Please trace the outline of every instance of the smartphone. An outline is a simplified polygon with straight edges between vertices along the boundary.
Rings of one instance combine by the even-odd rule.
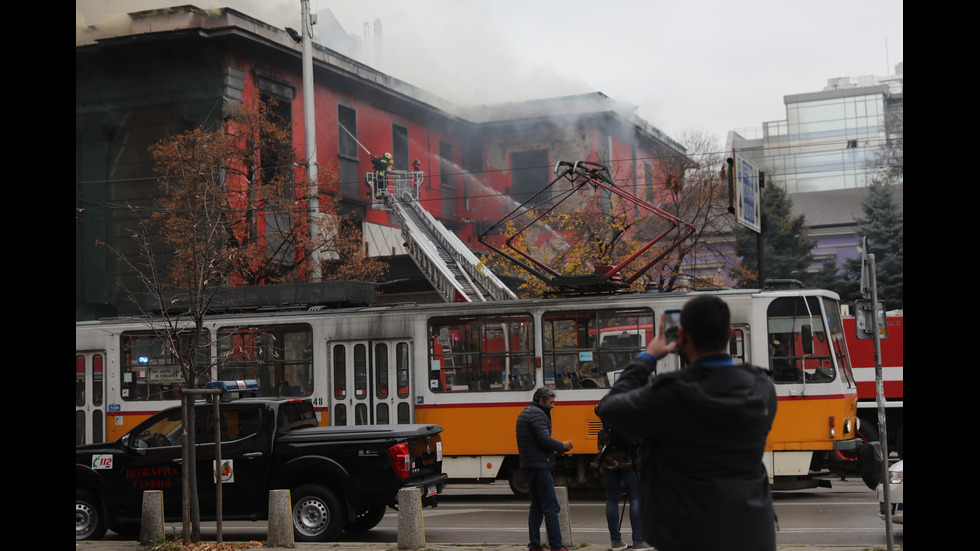
[[[678,308],[669,308],[665,310],[665,319],[663,332],[667,343],[678,341],[678,334],[680,323],[680,316],[681,310]]]

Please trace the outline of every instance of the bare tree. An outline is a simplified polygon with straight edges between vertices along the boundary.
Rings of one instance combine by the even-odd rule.
[[[727,211],[728,189],[727,181],[722,173],[725,157],[717,138],[703,130],[691,129],[683,132],[679,140],[687,149],[684,157],[665,153],[658,157],[652,168],[653,196],[658,206],[694,226],[694,233],[673,250],[668,257],[647,275],[647,287],[666,293],[682,287],[696,288],[723,284],[721,277],[730,252],[732,217]],[[680,240],[686,228],[679,227],[672,230],[670,241]]]
[[[874,172],[873,180],[875,184],[904,184],[904,169],[903,165],[904,155],[904,115],[901,109],[889,110],[886,115],[886,125],[888,136],[885,144],[879,148],[869,166]]]

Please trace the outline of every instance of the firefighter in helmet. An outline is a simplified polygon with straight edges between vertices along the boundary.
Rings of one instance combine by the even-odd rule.
[[[385,153],[380,157],[371,157],[371,160],[375,174],[375,189],[373,190],[376,198],[383,198],[383,192],[387,186],[387,176],[392,167],[393,163],[392,157],[390,153]]]

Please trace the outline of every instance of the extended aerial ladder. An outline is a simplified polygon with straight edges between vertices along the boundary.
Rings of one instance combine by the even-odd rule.
[[[372,208],[394,213],[400,226],[409,254],[425,276],[446,302],[483,302],[516,299],[516,295],[479,260],[457,235],[448,229],[419,204],[419,189],[424,180],[424,171],[387,170],[367,173],[365,180],[370,190]]]

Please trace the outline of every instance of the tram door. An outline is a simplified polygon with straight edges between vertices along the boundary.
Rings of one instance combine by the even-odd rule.
[[[408,338],[378,341],[332,341],[328,343],[330,363],[329,367],[331,387],[330,424],[337,426],[349,425],[406,424],[414,422],[413,394],[411,370],[411,342]]]
[[[76,445],[104,442],[106,429],[105,396],[105,381],[104,374],[106,353],[101,352],[76,352]]]

